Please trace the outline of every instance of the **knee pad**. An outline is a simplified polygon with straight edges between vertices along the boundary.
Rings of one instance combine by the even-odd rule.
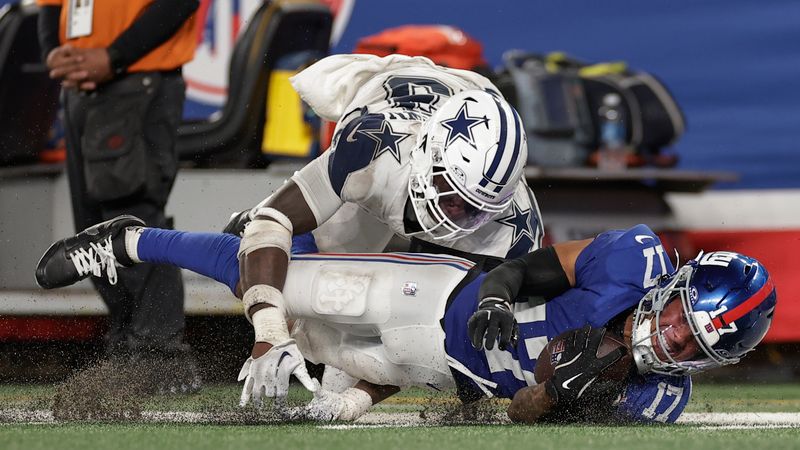
[[[439,386],[447,385],[450,379],[450,372],[447,362],[447,357],[444,347],[445,334],[439,326],[410,326],[399,328],[383,330],[381,338],[386,357],[393,365],[402,367],[411,384],[421,385],[427,383]]]
[[[380,345],[367,346],[360,342],[355,345],[343,345],[338,352],[338,357],[339,363],[337,367],[353,377],[367,381],[379,385],[394,385],[401,384],[402,378],[398,372],[397,367],[387,361]]]
[[[329,365],[325,367],[321,384],[322,389],[334,392],[340,393],[349,388],[354,387],[359,380],[356,378],[349,375],[345,372],[333,366]]]
[[[295,340],[300,350],[304,357],[313,363],[329,365],[335,363],[338,358],[338,352],[343,336],[342,332],[328,325],[321,321],[312,319],[297,319],[291,333],[291,337]]]

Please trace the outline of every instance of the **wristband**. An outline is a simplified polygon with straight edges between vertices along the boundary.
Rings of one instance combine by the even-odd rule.
[[[511,308],[510,303],[506,300],[502,298],[496,297],[487,297],[480,300],[479,305],[478,303],[479,308],[483,307],[487,303],[493,303],[492,307],[493,306],[497,306],[497,304],[503,304],[510,312]]]
[[[264,284],[250,286],[244,294],[242,300],[246,318],[252,323],[252,319],[249,312],[252,307],[258,304],[268,304],[276,307],[283,311],[284,309],[284,300],[281,291],[274,287]]]
[[[254,328],[255,338],[255,342],[266,342],[273,345],[273,346],[283,344],[291,339],[289,333],[287,324],[282,309],[275,307],[267,307],[256,311],[252,316],[252,321]]]

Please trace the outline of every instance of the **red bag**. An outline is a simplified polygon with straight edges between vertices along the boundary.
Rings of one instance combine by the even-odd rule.
[[[377,34],[362,38],[357,44],[354,53],[371,54],[379,56],[386,56],[392,54],[401,54],[411,56],[424,56],[429,58],[436,64],[452,68],[472,70],[488,66],[482,54],[482,45],[476,40],[459,29],[451,26],[441,25],[407,25],[385,30]]]

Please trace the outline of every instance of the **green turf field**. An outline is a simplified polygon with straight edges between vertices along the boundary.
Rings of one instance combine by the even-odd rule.
[[[308,426],[253,426],[167,425],[95,425],[8,425],[0,427],[0,446],[6,449],[34,450],[104,448],[119,450],[159,448],[174,449],[229,449],[233,448],[254,449],[435,449],[439,450],[503,448],[570,449],[654,449],[659,448],[706,449],[726,449],[732,446],[747,449],[796,449],[800,443],[800,429],[778,429],[710,430],[684,426],[615,428],[611,427],[503,426],[477,426],[390,428],[331,430]]]
[[[0,449],[30,449],[111,448],[115,450],[151,448],[180,449],[219,449],[238,448],[293,449],[297,448],[350,449],[434,448],[440,450],[475,448],[582,448],[601,449],[695,448],[710,449],[735,447],[749,449],[800,448],[800,424],[768,428],[741,423],[736,425],[602,426],[541,426],[495,425],[443,426],[347,425],[321,426],[309,424],[278,425],[255,421],[250,424],[174,424],[167,419],[160,423],[147,423],[135,420],[128,423],[33,423],[7,422],[0,425]],[[800,385],[729,385],[697,384],[687,413],[711,412],[800,413]],[[237,412],[238,386],[232,385],[207,387],[201,394],[172,397],[154,397],[142,402],[143,410],[150,411]],[[46,385],[0,385],[0,410],[46,411],[51,407],[55,390]],[[409,391],[373,408],[389,417],[401,413],[418,415],[421,410],[455,404],[448,395],[433,396],[421,391]],[[305,395],[295,390],[295,400],[301,400]]]

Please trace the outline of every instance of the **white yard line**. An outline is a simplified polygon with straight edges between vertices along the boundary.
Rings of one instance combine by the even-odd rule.
[[[788,424],[770,425],[765,424],[763,425],[752,424],[750,425],[714,425],[710,426],[708,425],[699,427],[699,429],[704,430],[729,430],[752,429],[778,429],[793,428],[797,428],[797,425],[786,425]]]
[[[691,425],[701,425],[703,429],[793,428],[800,427],[800,413],[738,412],[740,413],[685,413],[679,419],[677,423]],[[399,413],[372,412],[365,415],[352,424],[342,424],[320,425],[320,428],[340,430],[359,428],[405,427],[437,424],[435,418],[422,420],[417,412]],[[232,423],[242,416],[235,413],[212,413],[177,411],[145,411],[140,418],[131,420],[135,422],[184,423]],[[51,411],[43,410],[0,409],[0,423],[48,424],[57,423]],[[497,424],[510,423],[506,420],[498,420]]]
[[[763,412],[739,412],[737,413],[683,413],[676,423],[728,426],[751,425],[777,425],[800,426],[800,413],[789,413],[781,412],[777,413]]]

